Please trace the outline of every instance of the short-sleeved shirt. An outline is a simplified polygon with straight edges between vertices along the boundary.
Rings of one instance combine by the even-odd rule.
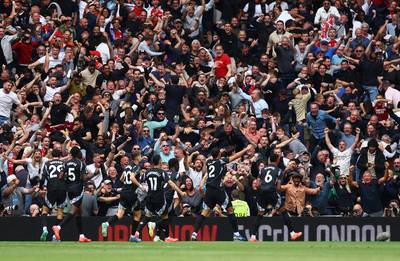
[[[348,175],[349,173],[350,162],[353,151],[351,147],[341,152],[337,148],[333,148],[331,151],[334,157],[334,158],[333,162],[337,165],[339,166],[341,174],[343,174]]]
[[[261,170],[260,177],[259,175],[261,188],[262,191],[271,192],[275,192],[276,190],[276,185],[277,181],[281,178],[281,170],[277,167],[272,165],[268,165],[268,166]]]
[[[217,78],[221,78],[226,76],[228,72],[228,67],[231,63],[231,61],[228,55],[226,54],[224,54],[219,57],[216,57],[214,63],[215,61],[215,75]]]
[[[154,168],[147,170],[144,176],[144,181],[147,185],[148,189],[147,200],[151,200],[149,201],[154,202],[156,201],[159,202],[164,200],[165,199],[164,194],[164,187],[168,181],[170,179],[169,178],[166,172],[161,169],[157,168]]]
[[[86,172],[86,167],[84,163],[78,159],[74,159],[67,161],[64,166],[65,173],[66,177],[66,185],[68,190],[71,191],[78,190],[78,191],[83,189],[83,178]]]
[[[131,179],[131,175],[134,175],[136,179],[138,179],[140,174],[140,168],[138,165],[134,164],[129,164],[131,165],[126,166],[123,173],[123,185],[122,190],[127,191],[135,191],[135,190],[137,187],[133,184],[132,183]]]
[[[64,163],[60,160],[51,160],[49,161],[48,161],[44,164],[42,178],[44,181],[48,191],[64,190],[66,189],[65,180],[62,176],[64,173]]]
[[[226,170],[225,165],[229,162],[228,158],[224,157],[224,158],[213,160],[215,159],[206,161],[207,172],[208,174],[206,182],[207,187],[210,187],[216,189],[222,189],[221,184],[221,182],[224,177],[226,173]]]
[[[17,96],[14,92],[10,92],[6,94],[2,88],[0,91],[0,116],[10,118],[11,111],[13,103],[14,104],[18,105],[21,103],[20,102]]]

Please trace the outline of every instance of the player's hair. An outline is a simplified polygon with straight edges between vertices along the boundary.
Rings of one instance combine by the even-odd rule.
[[[168,162],[168,168],[172,170],[177,170],[179,167],[179,161],[175,158],[171,158]]]
[[[79,148],[75,146],[71,148],[70,152],[72,157],[76,158],[80,158],[81,154],[81,152]]]
[[[217,158],[218,158],[220,151],[220,149],[218,148],[213,148],[210,153],[211,155],[214,159]]]
[[[52,154],[52,156],[58,158],[62,156],[62,155],[61,151],[57,149],[53,149]]]
[[[271,153],[269,158],[270,160],[270,162],[276,162],[279,158],[280,156],[274,153]]]
[[[153,165],[159,165],[161,161],[161,158],[159,154],[154,154],[156,155],[153,155],[151,162]]]

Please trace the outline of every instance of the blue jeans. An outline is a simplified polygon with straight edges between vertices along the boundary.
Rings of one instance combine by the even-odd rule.
[[[0,116],[0,125],[2,125],[9,122],[9,118],[4,116]]]
[[[371,101],[371,102],[375,101],[378,94],[378,90],[376,86],[372,86],[364,85],[362,86],[365,91],[368,92],[368,96],[365,97],[364,102]]]

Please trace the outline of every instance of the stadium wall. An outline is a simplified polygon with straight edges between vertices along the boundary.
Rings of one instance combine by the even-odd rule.
[[[337,218],[333,217],[315,218],[305,218],[293,218],[297,230],[303,232],[303,237],[298,240],[303,241],[373,241],[377,240],[377,236],[383,232],[389,232],[391,241],[400,241],[400,218]],[[40,218],[18,217],[4,217],[0,219],[0,241],[37,241],[42,231]],[[93,217],[85,217],[83,221],[85,235],[95,241],[127,241],[130,234],[130,218],[126,217],[109,229],[108,238],[103,238],[101,234],[101,223],[107,218]],[[227,218],[210,218],[205,221],[199,235],[199,240],[210,241],[228,241],[232,240],[232,230]],[[284,227],[281,217],[273,217],[271,218],[264,218],[259,230],[259,239],[265,241],[288,241],[288,229]],[[181,241],[189,240],[190,236],[193,231],[194,219],[190,218],[173,218],[170,228],[170,234]],[[77,240],[78,233],[73,220],[61,232],[62,240],[69,241]],[[250,237],[250,227],[254,220],[253,217],[239,219],[239,231],[248,238]],[[146,226],[143,232],[143,240],[150,240]],[[48,221],[49,227],[55,223],[55,218],[49,216]]]

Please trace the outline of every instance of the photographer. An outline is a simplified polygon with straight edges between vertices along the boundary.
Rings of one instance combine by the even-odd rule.
[[[113,189],[112,185],[112,181],[108,179],[106,179],[101,185],[99,189],[96,192],[96,194],[98,202],[98,216],[112,216],[116,214],[119,201],[120,197],[119,193],[117,189]]]
[[[398,200],[392,200],[390,203],[388,208],[385,208],[384,213],[384,217],[400,217],[400,209]]]
[[[23,214],[24,206],[24,197],[23,199],[24,194],[29,194],[38,193],[39,189],[38,185],[35,186],[29,189],[18,186],[20,182],[16,176],[12,174],[7,177],[7,185],[3,186],[1,189],[2,202],[6,210],[6,215],[13,216],[19,216]]]

